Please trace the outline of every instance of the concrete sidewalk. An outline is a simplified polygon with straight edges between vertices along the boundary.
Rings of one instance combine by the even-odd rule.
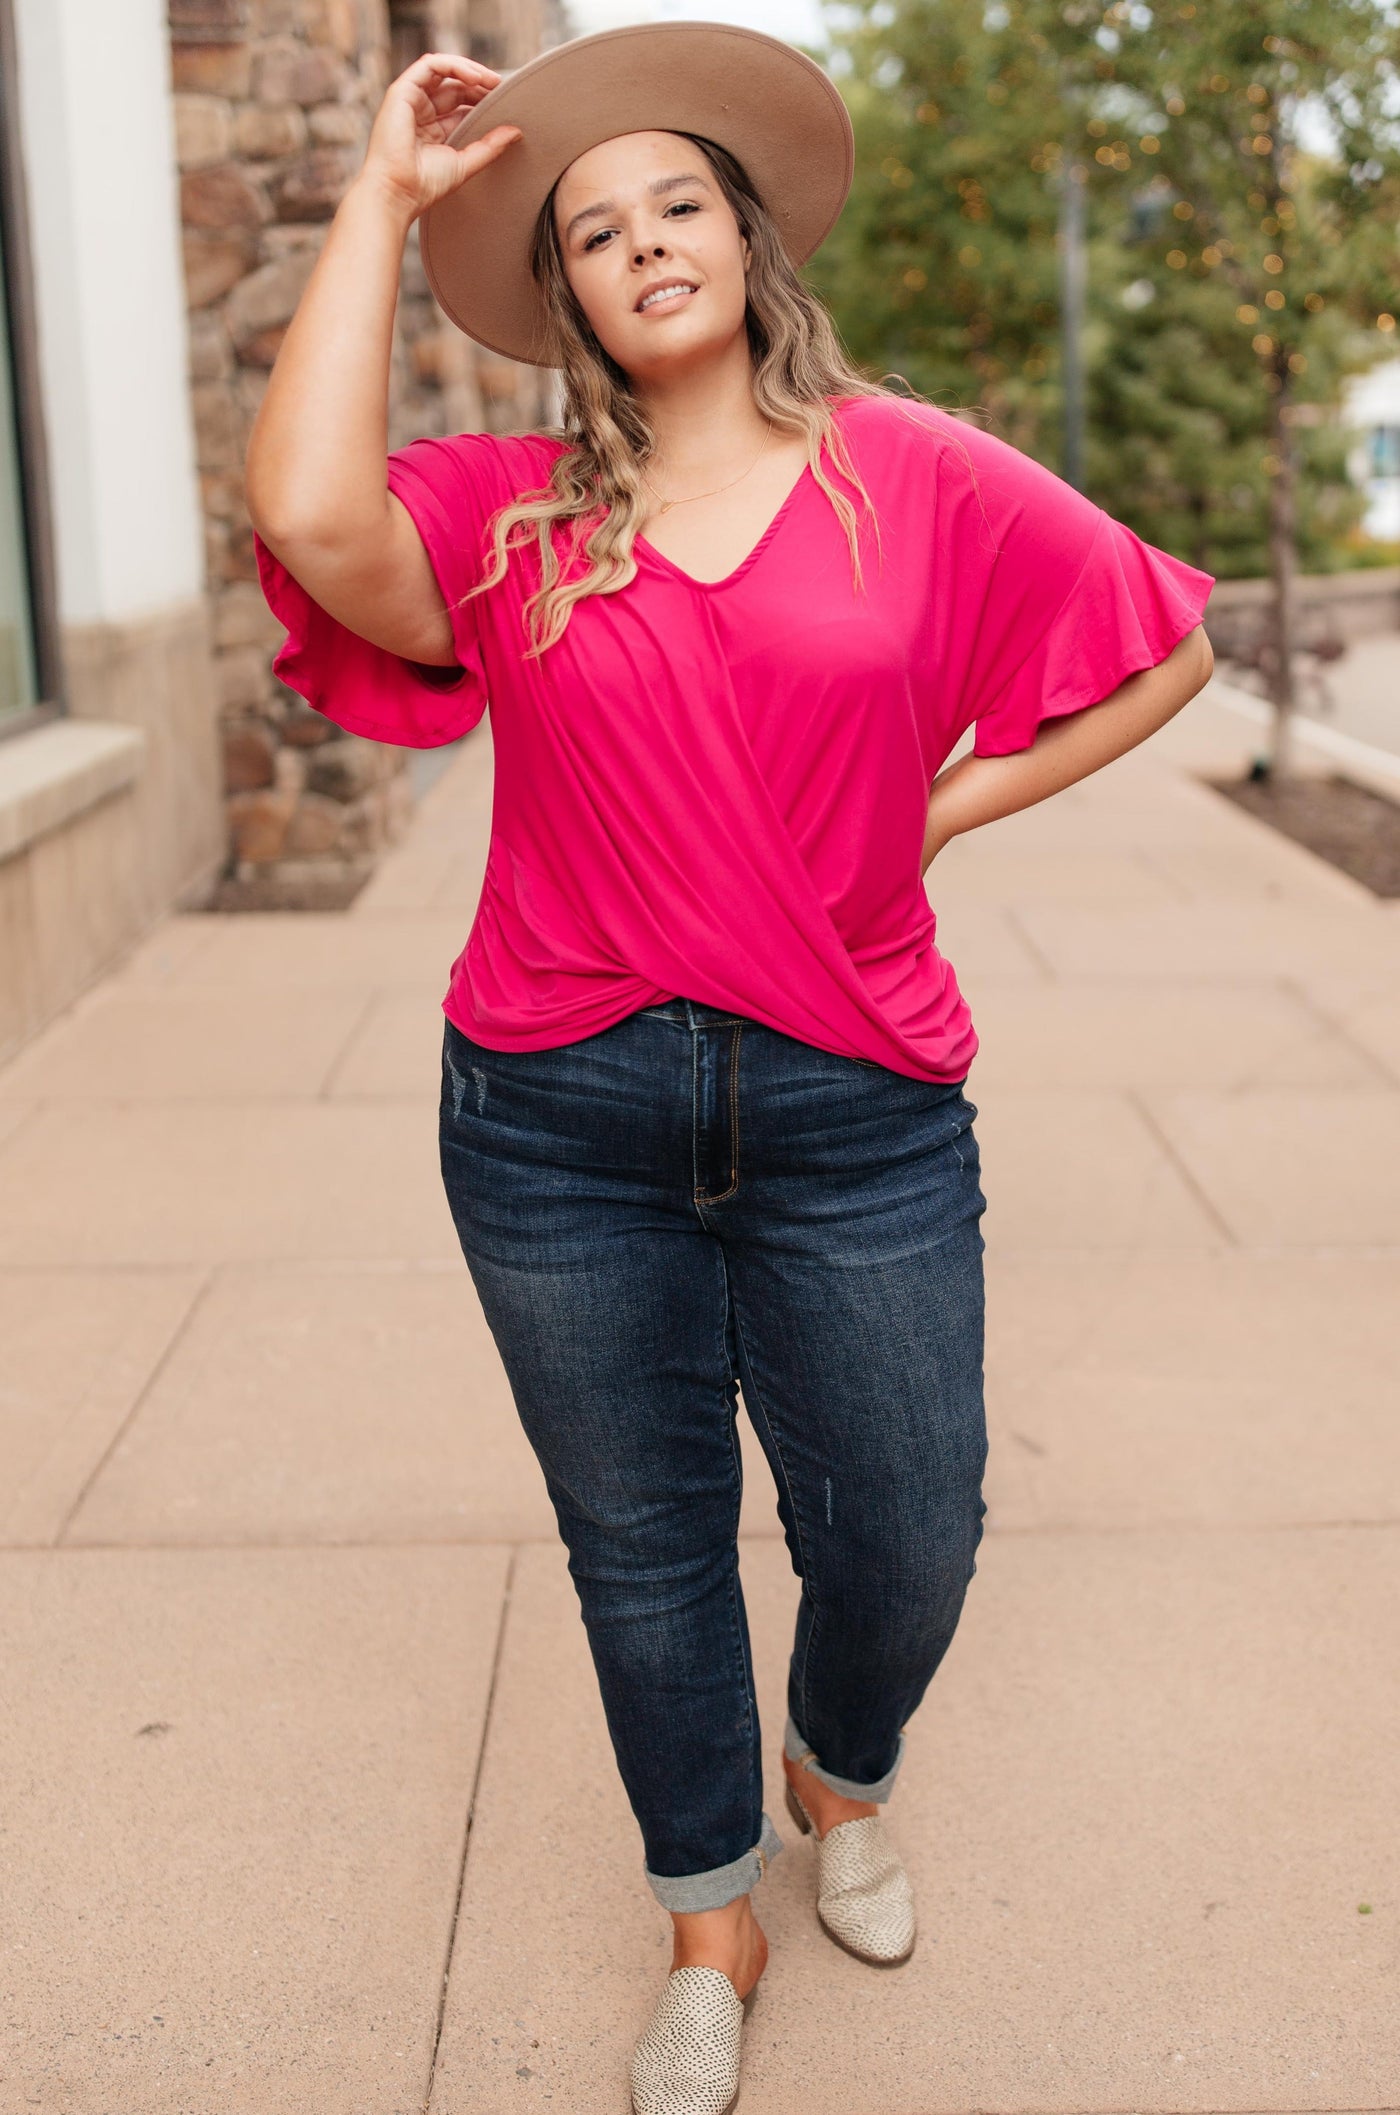
[[[490,743],[483,729],[432,790],[407,841],[346,916],[177,917],[0,1075],[0,1598],[5,1674],[0,2110],[65,2115],[624,2115],[626,2057],[668,1963],[668,1923],[647,1892],[553,1518],[462,1263],[436,1171],[441,993],[470,921],[489,831]],[[949,849],[928,879],[985,1044],[973,1074],[989,1204],[990,1527],[958,1640],[915,1722],[892,1818],[922,1901],[922,1943],[908,1969],[883,1977],[836,1951],[813,1921],[813,1847],[795,1834],[756,1897],[773,1956],[745,2041],[745,2115],[943,2115],[943,2111],[1352,2110],[1400,2107],[1400,1419],[1400,905],[1384,905],[1193,781],[1193,767],[1238,763],[1254,734],[1206,693],[1152,745],[1053,802]],[[744,1560],[777,1816],[786,1651],[796,1593],[763,1459],[748,1439]]]
[[[1298,685],[1300,711],[1311,723],[1368,744],[1393,757],[1400,756],[1400,633],[1386,633],[1354,640],[1341,660],[1318,668],[1306,659]],[[1246,695],[1264,698],[1266,694],[1262,679],[1222,665],[1221,675],[1242,681]]]

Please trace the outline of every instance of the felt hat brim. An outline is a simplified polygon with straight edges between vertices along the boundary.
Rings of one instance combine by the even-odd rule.
[[[526,363],[550,365],[555,359],[542,294],[529,269],[530,238],[541,206],[560,174],[579,156],[604,140],[643,129],[697,133],[727,148],[742,162],[774,220],[794,266],[812,256],[835,224],[850,188],[855,150],[849,113],[835,85],[816,63],[783,41],[758,31],[710,22],[672,21],[594,33],[553,47],[504,77],[464,118],[447,143],[460,148],[504,122],[521,127],[521,138],[419,218],[420,253],[434,298],[458,328],[485,347]]]

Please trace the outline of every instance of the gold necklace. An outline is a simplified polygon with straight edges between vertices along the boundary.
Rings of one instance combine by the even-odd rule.
[[[773,432],[773,424],[769,420],[763,444],[744,472],[726,484],[708,491],[675,499],[662,500],[657,510],[660,515],[676,505],[684,504],[728,490],[749,475],[766,448]],[[660,500],[660,494],[643,469],[640,476]]]

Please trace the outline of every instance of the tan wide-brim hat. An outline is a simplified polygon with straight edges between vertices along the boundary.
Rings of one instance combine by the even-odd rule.
[[[657,130],[697,133],[725,147],[741,161],[771,214],[793,265],[805,263],[832,230],[849,190],[854,167],[850,115],[835,85],[818,65],[784,41],[756,31],[710,22],[671,21],[595,33],[555,46],[501,79],[451,133],[448,145],[462,147],[503,123],[519,126],[523,137],[420,217],[420,249],[426,276],[439,305],[463,332],[494,351],[533,364],[553,364],[546,311],[528,260],[530,238],[540,207],[563,170],[590,147],[627,132]]]

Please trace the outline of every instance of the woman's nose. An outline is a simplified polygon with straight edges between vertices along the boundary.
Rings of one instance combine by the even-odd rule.
[[[658,243],[652,246],[651,255],[659,257],[664,254],[664,246]],[[634,262],[641,263],[648,253],[644,250],[638,250]]]

